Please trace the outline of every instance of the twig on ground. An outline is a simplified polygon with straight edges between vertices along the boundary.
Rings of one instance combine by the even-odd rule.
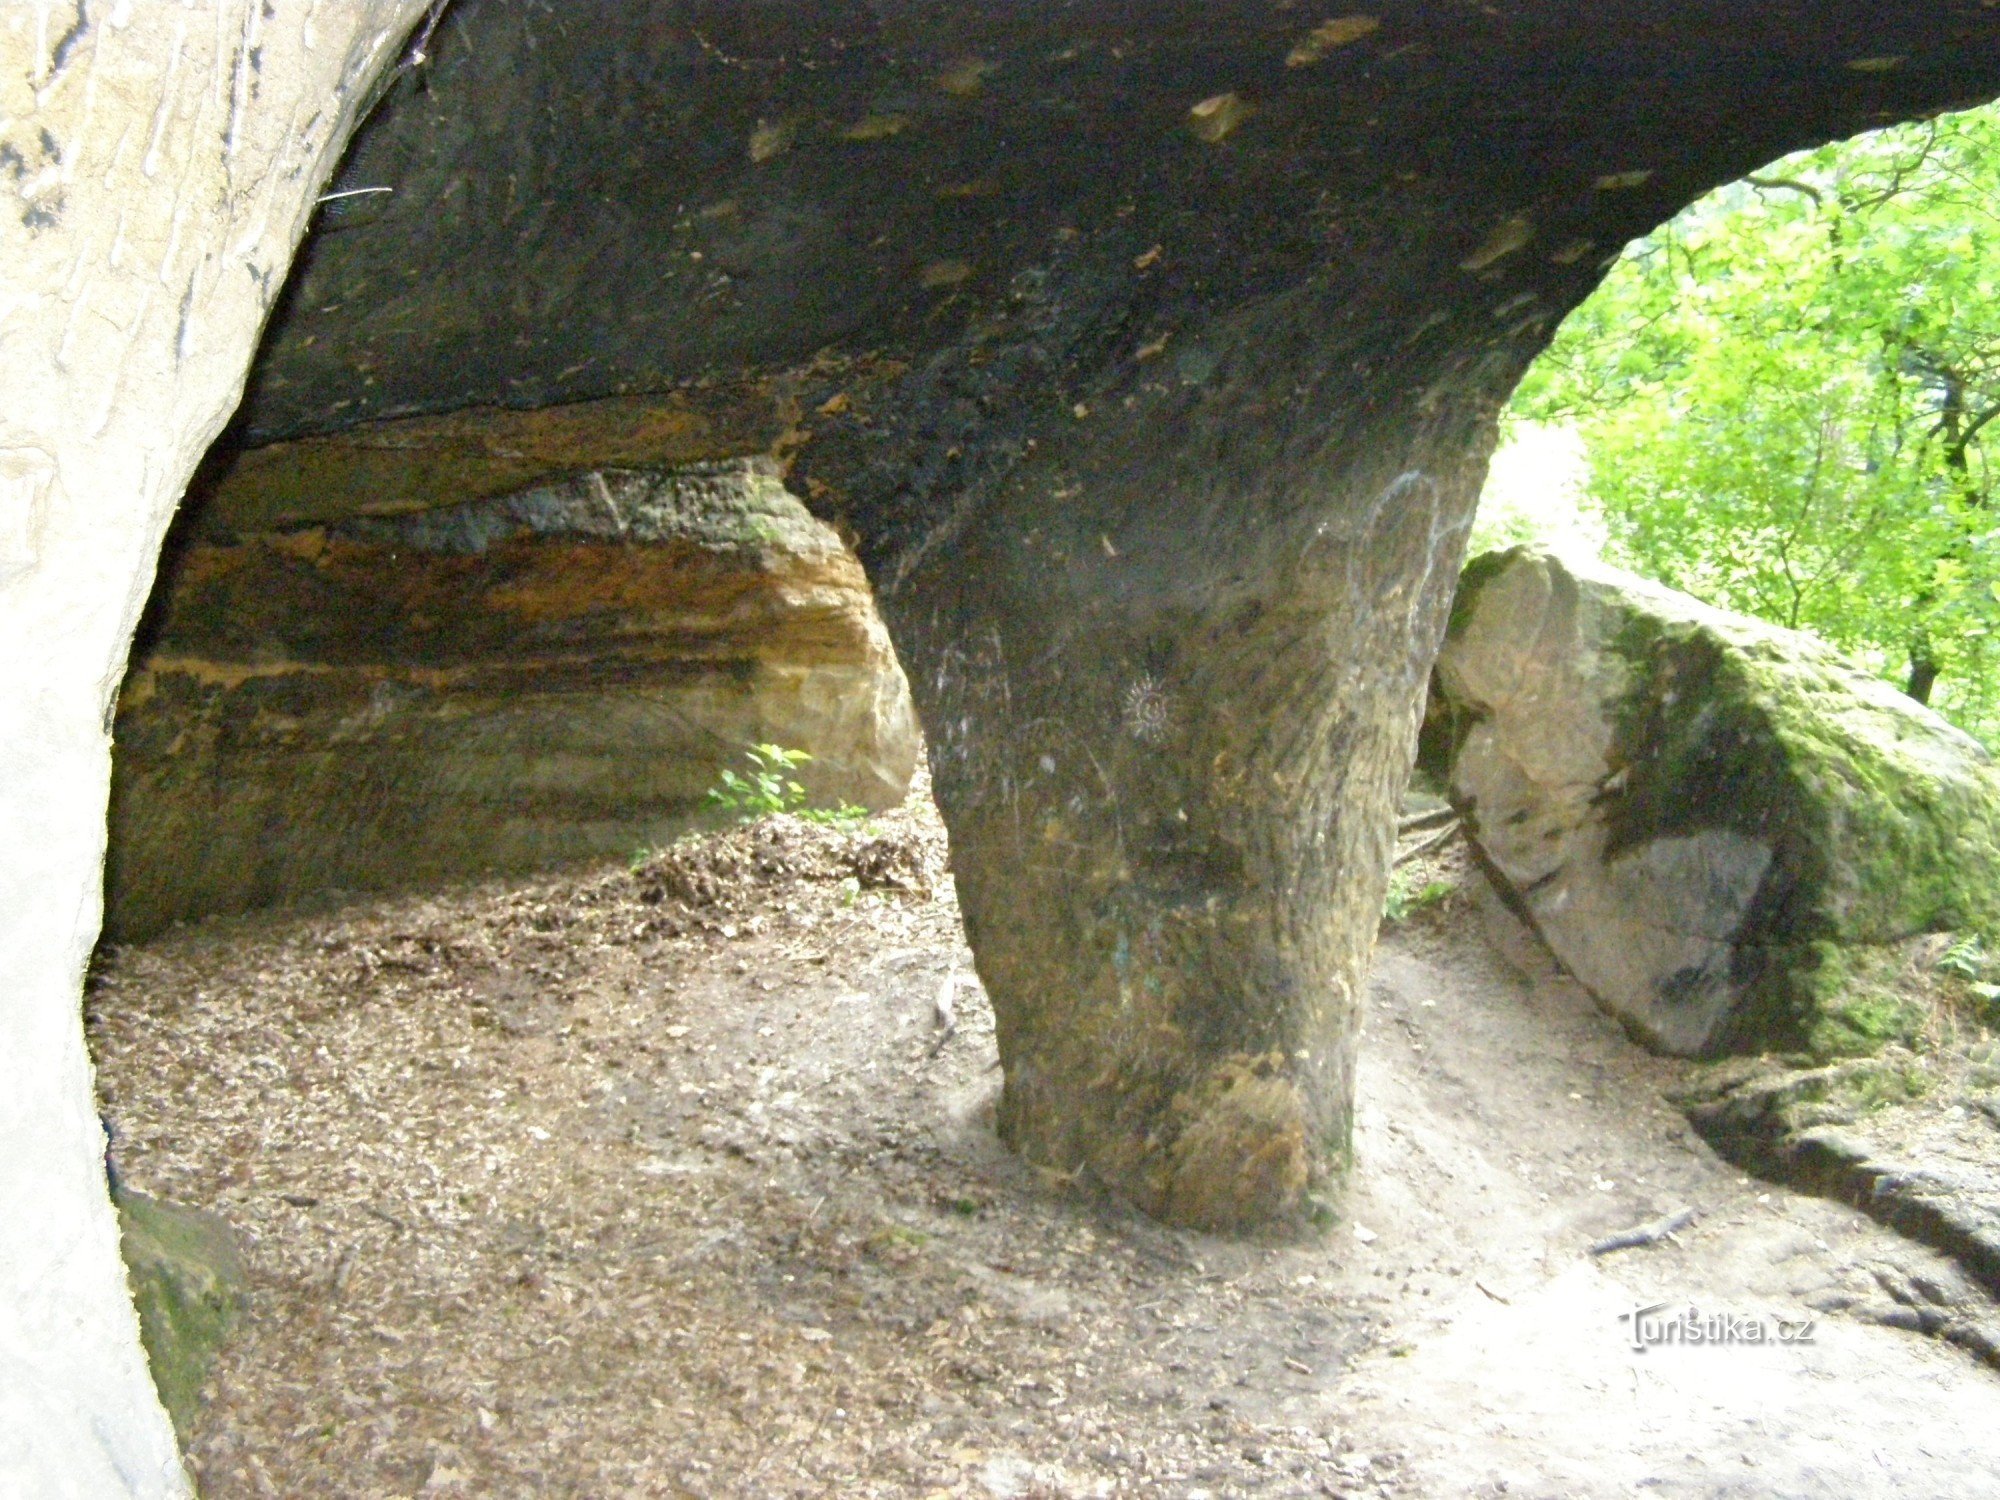
[[[940,1032],[929,1049],[929,1057],[936,1058],[952,1039],[956,1031],[955,992],[957,981],[957,969],[953,967],[948,972],[934,1000],[935,1018]]]
[[[1597,1256],[1624,1249],[1646,1246],[1671,1237],[1692,1224],[1696,1218],[1696,1209],[1685,1207],[1648,1223],[1633,1227],[1598,1240],[1588,1247],[1587,1254]]]
[[[343,1294],[345,1286],[352,1273],[358,1254],[359,1247],[351,1244],[341,1255],[328,1281],[328,1294],[330,1298],[337,1299]]]
[[[1439,827],[1456,819],[1456,810],[1448,805],[1399,818],[1397,831],[1398,837]]]
[[[1445,828],[1428,839],[1395,857],[1394,866],[1400,867],[1444,844],[1461,831],[1461,824],[1454,818]]]

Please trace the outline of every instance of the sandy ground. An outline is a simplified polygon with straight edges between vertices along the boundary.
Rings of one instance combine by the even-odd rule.
[[[1302,1242],[1236,1243],[1168,1231],[1008,1157],[990,1130],[998,1076],[990,1020],[964,948],[935,817],[923,808],[856,836],[780,821],[642,866],[204,926],[105,956],[88,1001],[92,1034],[123,1171],[141,1189],[216,1209],[241,1231],[253,1281],[249,1314],[218,1372],[193,1455],[205,1495],[236,1496],[2000,1496],[2000,1379],[1949,1346],[1889,1326],[1889,1289],[1950,1282],[1951,1269],[1848,1210],[1739,1177],[1660,1098],[1680,1074],[1631,1047],[1492,902],[1467,891],[1385,933],[1368,1022],[1356,1167],[1326,1231]],[[1633,1347],[1631,1312],[1659,1304],[1647,1324],[1722,1313],[1738,1338],[1811,1323],[1810,1341]],[[1701,1218],[1675,1240],[1592,1259],[1593,1239],[1687,1205]],[[952,974],[954,1027],[940,1026],[938,996]]]

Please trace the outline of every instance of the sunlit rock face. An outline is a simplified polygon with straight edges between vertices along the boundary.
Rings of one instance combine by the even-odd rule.
[[[1649,1045],[1677,1055],[1806,1050],[1825,1055],[1874,1050],[1892,1033],[1868,987],[1853,976],[1879,949],[1924,932],[1990,928],[2000,917],[2000,773],[1979,743],[1812,637],[1718,610],[1603,564],[1566,563],[1528,548],[1483,555],[1466,568],[1435,680],[1431,725],[1438,763],[1489,866],[1568,970]]]
[[[1290,1215],[1347,1144],[1357,1002],[1384,885],[1391,815],[1501,399],[1611,254],[1698,194],[1791,148],[2000,89],[2000,15],[1973,0],[1795,5],[1588,0],[1492,7],[1412,0],[1332,13],[1258,3],[1017,6],[592,3],[546,8],[461,0],[347,158],[255,370],[237,441],[250,445],[472,407],[602,412],[604,401],[658,400],[680,414],[683,457],[770,456],[811,510],[855,541],[923,714],[971,940],[1000,1021],[1003,1131],[1028,1157],[1188,1224],[1240,1226]]]
[[[107,928],[120,937],[142,936],[170,922],[334,891],[385,890],[631,853],[686,829],[724,766],[740,767],[745,747],[768,742],[813,753],[799,777],[820,800],[883,808],[902,800],[919,744],[904,680],[853,555],[786,491],[765,458],[667,468],[602,470],[451,504],[230,534],[216,526],[235,498],[226,483],[194,520],[209,522],[172,555],[149,632],[122,693],[116,732]]]

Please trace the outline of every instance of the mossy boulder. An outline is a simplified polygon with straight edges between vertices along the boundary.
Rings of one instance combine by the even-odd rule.
[[[2000,930],[2000,772],[1983,746],[1814,638],[1725,612],[1603,564],[1586,566],[1522,547],[1477,558],[1466,567],[1434,683],[1425,750],[1445,776],[1485,861],[1573,974],[1648,1044],[1685,1056],[1774,1049],[1834,1055],[1870,1052],[1908,1029],[1901,1006],[1866,982],[1881,947],[1930,930]]]
[[[189,1442],[204,1385],[244,1300],[244,1274],[229,1227],[215,1215],[120,1188],[114,1195],[121,1225],[123,1254],[153,1379],[183,1447]]]

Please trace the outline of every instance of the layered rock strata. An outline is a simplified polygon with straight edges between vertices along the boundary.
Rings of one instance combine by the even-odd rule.
[[[191,540],[175,555],[120,701],[116,730],[107,925],[119,937],[143,936],[169,922],[340,890],[381,890],[632,852],[687,827],[719,773],[759,742],[809,750],[814,758],[798,775],[818,800],[882,808],[902,799],[919,744],[906,686],[858,563],[827,526],[810,518],[763,459],[658,470],[595,470],[505,495],[436,508]]]

